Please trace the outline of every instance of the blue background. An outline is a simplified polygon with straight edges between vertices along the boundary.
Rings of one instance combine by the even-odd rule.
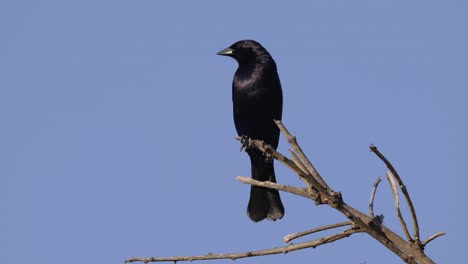
[[[284,245],[281,238],[286,234],[346,220],[342,215],[325,206],[314,206],[309,200],[282,193],[286,214],[281,221],[253,223],[245,215],[249,186],[234,181],[237,175],[250,176],[248,156],[240,152],[232,119],[231,80],[237,65],[233,59],[217,56],[216,52],[241,39],[256,39],[268,49],[277,62],[284,93],[284,121],[331,187],[343,193],[345,201],[366,213],[371,187],[377,176],[384,177],[386,168],[367,148],[375,143],[397,168],[411,193],[418,215],[423,239],[442,229],[448,233],[427,246],[426,253],[438,263],[453,263],[465,257],[462,248],[466,241],[466,192],[467,136],[468,5],[465,1],[326,1],[280,4],[269,1],[4,1],[0,1],[0,211],[0,258],[3,263],[121,263],[129,257],[193,255],[262,249]],[[368,236],[361,234],[322,247],[281,255],[239,260],[239,263],[400,263],[399,258]],[[385,215],[385,224],[402,235],[387,182],[383,181],[376,196],[376,213]],[[297,177],[281,165],[275,164],[279,183],[302,186]],[[282,137],[279,150],[287,155],[287,144]]]

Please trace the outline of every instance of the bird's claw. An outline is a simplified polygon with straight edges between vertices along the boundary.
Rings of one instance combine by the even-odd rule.
[[[265,157],[265,161],[268,163],[269,163],[273,160],[273,156],[272,154],[267,152],[263,152],[263,156]]]
[[[251,147],[251,142],[249,137],[244,135],[243,134],[240,138],[240,140],[241,146],[240,151],[246,150]]]

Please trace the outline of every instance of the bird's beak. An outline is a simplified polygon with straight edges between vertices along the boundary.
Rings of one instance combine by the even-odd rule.
[[[225,48],[227,49],[224,49],[218,52],[217,55],[230,56],[234,55],[233,54],[233,49],[229,48]]]

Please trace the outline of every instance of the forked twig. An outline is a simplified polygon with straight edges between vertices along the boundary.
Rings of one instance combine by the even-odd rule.
[[[414,232],[414,239],[417,245],[421,245],[420,241],[419,226],[414,206],[411,199],[406,187],[403,182],[401,178],[393,166],[382,153],[378,150],[376,146],[372,145],[371,144],[370,149],[373,153],[374,153],[382,160],[393,175],[395,179],[396,179],[401,190],[404,195],[406,201],[410,212],[413,224]]]
[[[299,158],[303,161],[307,169],[318,182],[327,189],[328,192],[332,191],[331,190],[331,189],[323,179],[307,157],[302,150],[302,148],[298,145],[296,137],[291,134],[283,124],[280,120],[274,120],[276,124],[289,143],[297,154]]]

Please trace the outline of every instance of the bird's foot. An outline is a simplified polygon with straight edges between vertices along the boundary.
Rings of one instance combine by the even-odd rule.
[[[252,144],[249,137],[244,135],[242,135],[241,137],[240,135],[240,140],[241,146],[240,151],[245,150],[246,150],[252,146]]]
[[[273,159],[273,155],[271,153],[267,152],[263,152],[263,157],[264,155],[265,160],[267,163],[271,163]]]

